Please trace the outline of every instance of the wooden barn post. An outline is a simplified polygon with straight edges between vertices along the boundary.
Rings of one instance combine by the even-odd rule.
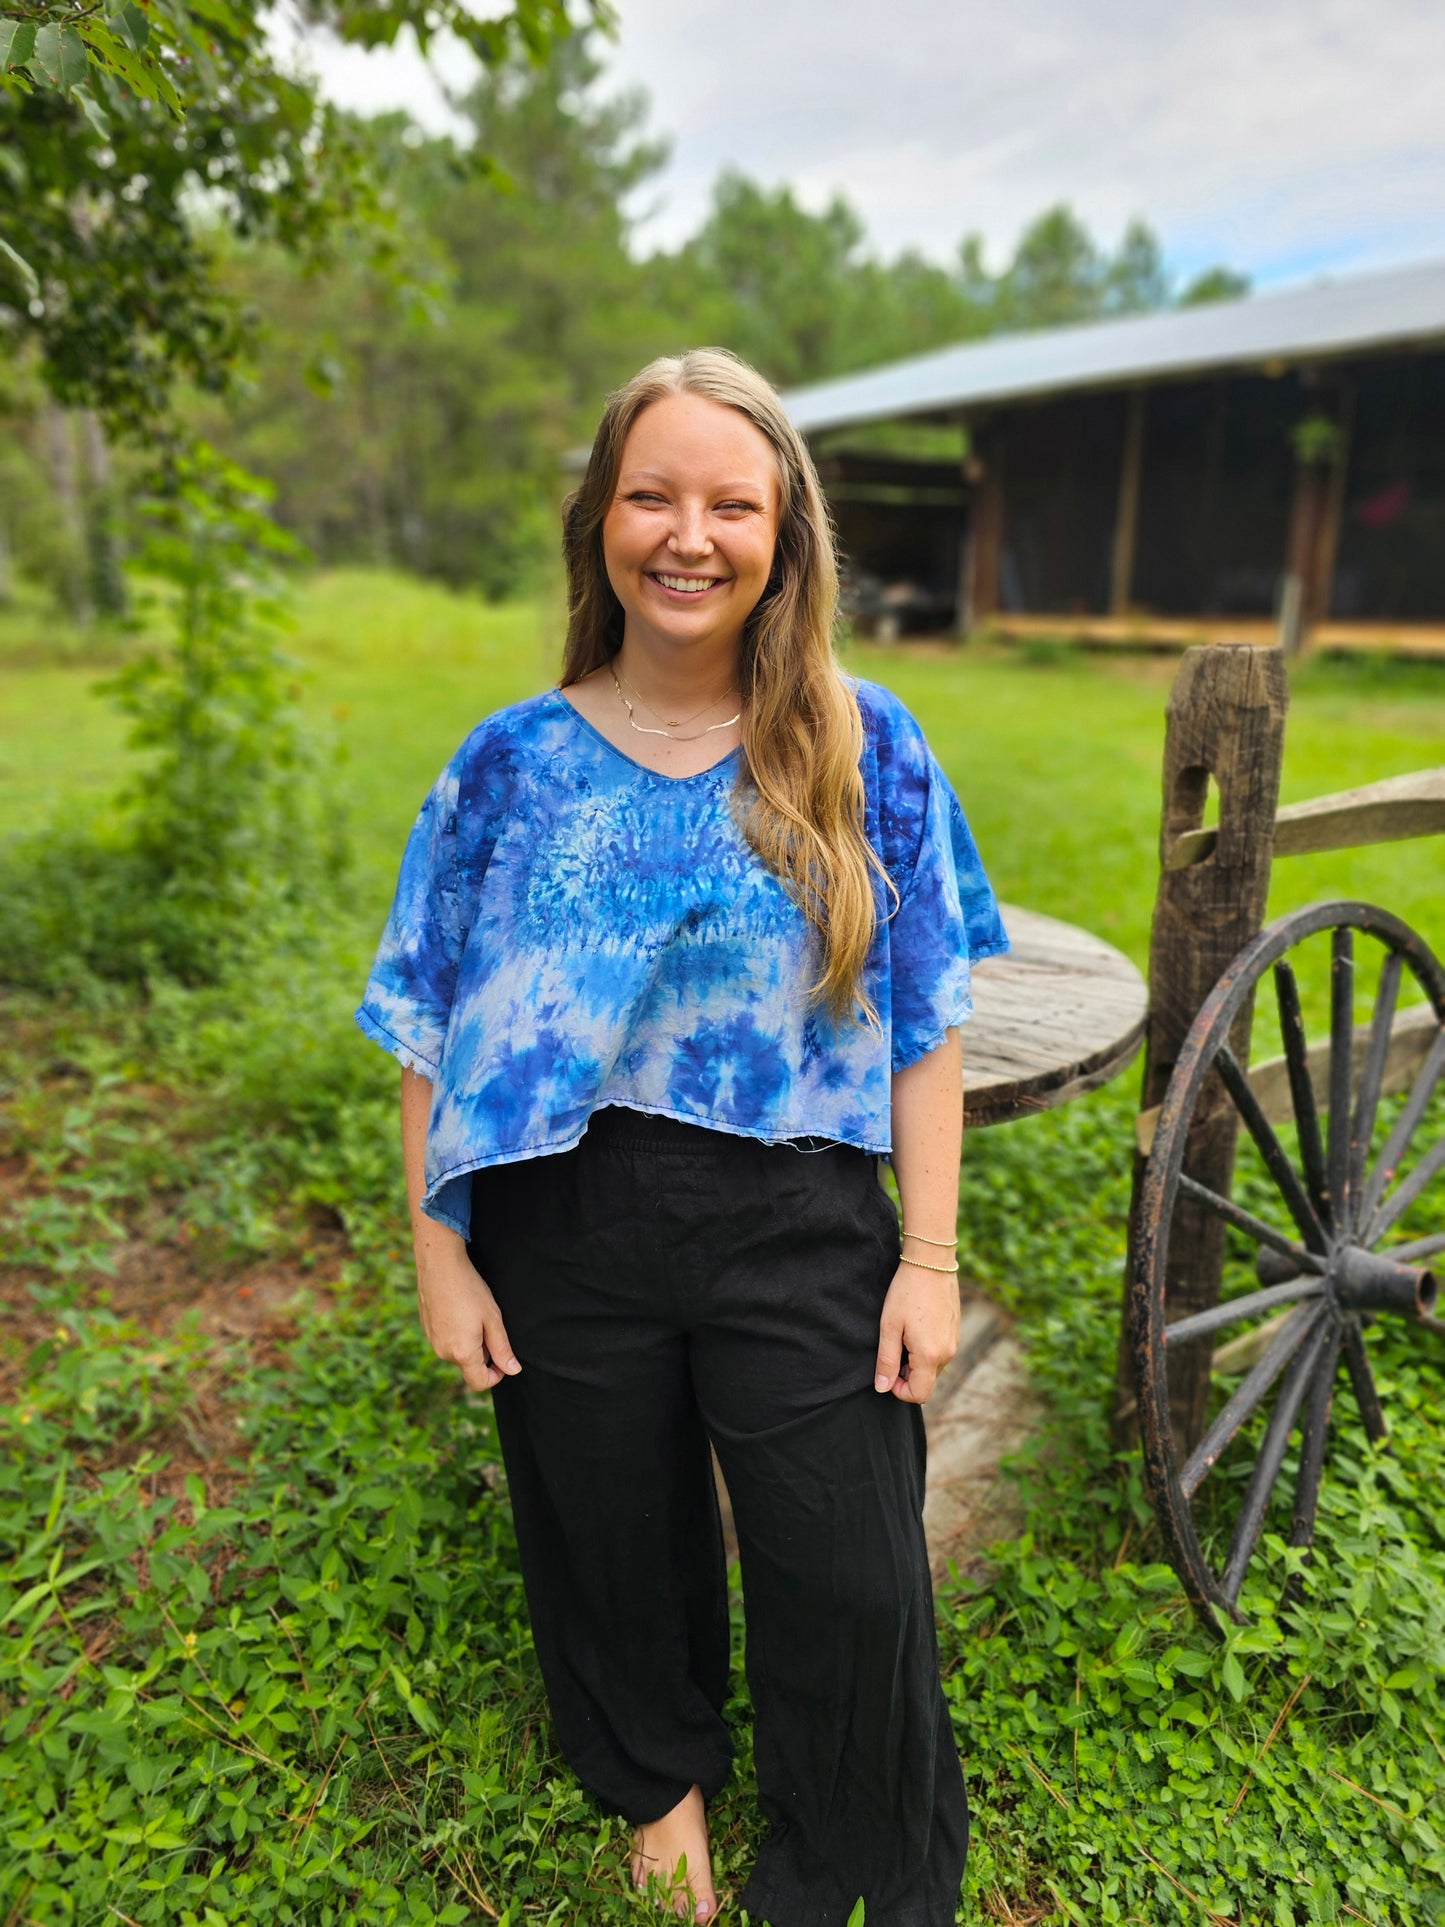
[[[1002,430],[998,421],[972,423],[970,430],[971,452],[964,471],[975,483],[968,515],[960,589],[959,630],[964,637],[984,627],[1000,607],[1002,556],[1005,522]]]
[[[1109,611],[1113,616],[1127,616],[1132,598],[1137,544],[1146,421],[1147,389],[1135,385],[1126,398],[1119,482],[1111,553]]]
[[[1235,644],[1191,648],[1185,653],[1169,698],[1164,755],[1160,877],[1151,930],[1149,998],[1141,1111],[1150,1111],[1160,1103],[1191,1023],[1224,969],[1262,926],[1268,893],[1288,697],[1287,667],[1278,649]],[[1166,1298],[1170,1319],[1214,1305],[1220,1289],[1224,1245],[1222,1221],[1183,1197],[1176,1208]],[[1185,1171],[1218,1193],[1230,1192],[1238,1117],[1221,1085],[1212,1079],[1196,1114],[1185,1154]],[[1206,1422],[1210,1382],[1210,1348],[1194,1344],[1169,1360],[1169,1393],[1182,1451],[1196,1443]],[[1114,1428],[1121,1445],[1135,1438],[1135,1380],[1126,1319],[1120,1347]],[[1206,861],[1180,863],[1180,838],[1201,825],[1211,775],[1219,797],[1218,839]],[[1251,1011],[1243,1011],[1233,1043],[1237,1054],[1247,1064]],[[1145,1153],[1135,1146],[1134,1195],[1137,1200]]]

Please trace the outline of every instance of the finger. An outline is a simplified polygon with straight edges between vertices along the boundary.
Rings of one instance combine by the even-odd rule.
[[[936,1385],[937,1367],[911,1355],[906,1375],[901,1378],[899,1387],[895,1387],[896,1395],[908,1402],[923,1404],[931,1397]]]
[[[884,1317],[880,1327],[880,1342],[875,1368],[875,1388],[880,1394],[892,1390],[898,1377],[902,1361],[902,1322]]]
[[[500,1312],[494,1304],[483,1316],[483,1334],[487,1353],[494,1366],[502,1373],[514,1375],[522,1370],[521,1364],[516,1358]]]
[[[502,1376],[501,1372],[492,1364],[482,1349],[478,1348],[471,1356],[464,1360],[457,1361],[465,1382],[470,1389],[477,1391],[491,1390]]]

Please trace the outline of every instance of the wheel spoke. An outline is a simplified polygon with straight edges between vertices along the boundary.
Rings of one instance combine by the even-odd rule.
[[[1362,1237],[1362,1242],[1372,1244],[1393,1226],[1396,1221],[1409,1210],[1445,1166],[1445,1137],[1433,1145],[1406,1179],[1387,1197],[1371,1219],[1367,1230]]]
[[[1180,1344],[1297,1299],[1319,1297],[1325,1287],[1317,1275],[1307,1274],[1297,1278],[1226,1301],[1199,1313],[1190,1315],[1164,1327],[1162,1337],[1166,1347]]]
[[[1434,1255],[1445,1250],[1445,1232],[1425,1236],[1400,1245],[1389,1247],[1387,1254],[1395,1262],[1409,1262]]]
[[[1313,1331],[1323,1314],[1323,1306],[1313,1303],[1301,1305],[1273,1337],[1270,1344],[1233,1393],[1178,1474],[1183,1497],[1190,1499],[1284,1368]]]
[[[1342,1345],[1357,1405],[1368,1436],[1373,1442],[1385,1438],[1387,1429],[1365,1349],[1358,1319],[1352,1316],[1345,1322]]]
[[[1181,1174],[1179,1184],[1181,1191],[1255,1240],[1285,1254],[1295,1261],[1300,1271],[1320,1272],[1324,1267],[1324,1261],[1317,1254],[1309,1252],[1294,1240],[1226,1197],[1199,1183],[1185,1174]]]
[[[1277,1001],[1301,1156],[1307,1187],[1316,1211],[1324,1222],[1330,1223],[1330,1209],[1318,1110],[1308,1063],[1308,1048],[1295,973],[1287,958],[1281,958],[1274,966]]]
[[[1328,1248],[1328,1241],[1318,1216],[1275,1132],[1266,1117],[1243,1071],[1226,1044],[1219,1050],[1215,1064],[1237,1110],[1255,1142],[1308,1247],[1322,1255]]]
[[[1333,931],[1331,986],[1331,1025],[1329,1070],[1328,1181],[1334,1224],[1339,1229],[1351,1222],[1350,1175],[1351,1093],[1353,1055],[1354,931],[1344,924]]]
[[[1329,1324],[1321,1318],[1303,1346],[1298,1350],[1284,1380],[1243,1499],[1225,1568],[1221,1576],[1221,1589],[1230,1606],[1236,1602],[1249,1561],[1261,1531],[1268,1503],[1280,1470],[1299,1407],[1330,1337]]]
[[[1377,1211],[1381,1198],[1396,1174],[1401,1160],[1445,1067],[1445,1027],[1441,1027],[1423,1063],[1404,1106],[1396,1120],[1376,1161],[1361,1201],[1360,1219],[1368,1222]]]
[[[1311,1386],[1303,1423],[1303,1442],[1296,1488],[1290,1543],[1295,1546],[1308,1546],[1312,1543],[1342,1332],[1335,1323]]]
[[[1366,1168],[1387,1061],[1404,957],[1399,952],[1391,951],[1385,957],[1378,982],[1370,1035],[1357,1096],[1352,1133],[1349,1182],[1352,1197],[1362,1196]]]

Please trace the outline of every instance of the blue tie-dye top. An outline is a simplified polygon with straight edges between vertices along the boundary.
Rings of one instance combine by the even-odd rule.
[[[890,1075],[934,1048],[970,1014],[970,961],[1007,949],[1007,937],[958,800],[913,717],[887,689],[855,682],[865,729],[866,832],[900,894],[897,909],[880,878],[873,883],[880,924],[864,970],[882,1034],[808,1004],[818,954],[800,909],[745,842],[730,807],[742,749],[697,775],[675,779],[651,771],[614,746],[555,689],[495,712],[469,735],[426,798],[406,847],[396,895],[357,1020],[370,1037],[435,1084],[426,1146],[424,1210],[468,1236],[472,1171],[575,1146],[595,1109],[614,1104],[771,1141],[815,1135],[881,1153],[890,1150]]]

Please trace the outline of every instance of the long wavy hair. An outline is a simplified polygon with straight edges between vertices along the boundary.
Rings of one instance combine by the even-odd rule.
[[[809,994],[837,1022],[848,1018],[881,1028],[861,976],[877,922],[870,874],[894,887],[865,833],[865,793],[859,765],[864,732],[858,704],[833,652],[839,580],[832,526],[810,454],[772,387],[750,366],[725,350],[703,348],[652,362],[607,399],[583,481],[563,505],[563,547],[568,583],[568,623],[561,688],[577,682],[615,656],[623,641],[624,611],[609,581],[604,563],[603,522],[614,500],[625,442],[633,425],[648,405],[673,394],[695,394],[741,412],[775,450],[780,479],[780,514],[770,580],[743,631],[738,669],[744,761],[732,801],[740,829],[765,866],[782,881],[803,913],[816,941],[819,967]]]

